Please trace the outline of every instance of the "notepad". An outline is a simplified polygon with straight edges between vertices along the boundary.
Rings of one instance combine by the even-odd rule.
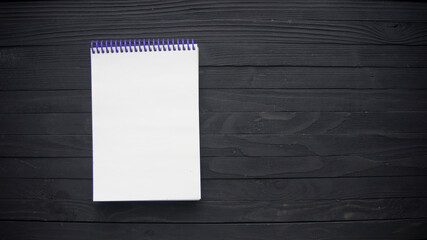
[[[201,200],[200,171],[198,83],[198,46],[190,39],[139,39],[137,40],[108,40],[92,41],[90,50],[91,58],[92,112],[93,146],[93,201],[134,201]]]

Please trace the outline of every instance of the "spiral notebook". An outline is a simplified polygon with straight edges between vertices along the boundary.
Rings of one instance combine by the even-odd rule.
[[[190,39],[140,39],[136,40],[106,40],[92,41],[90,50],[91,58],[93,147],[93,201],[143,201],[166,200],[197,200],[201,199],[200,184],[199,123],[198,86],[198,46]]]

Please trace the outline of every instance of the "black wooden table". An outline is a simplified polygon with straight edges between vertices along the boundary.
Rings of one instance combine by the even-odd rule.
[[[0,239],[293,239],[423,239],[427,235],[427,4],[420,2],[392,1],[318,1],[314,0],[292,1],[171,1],[103,1],[86,3],[62,2],[22,2],[0,3]],[[202,202],[160,202],[92,203],[92,188],[90,70],[89,44],[92,39],[153,38],[193,37],[200,45],[200,108],[202,184]]]

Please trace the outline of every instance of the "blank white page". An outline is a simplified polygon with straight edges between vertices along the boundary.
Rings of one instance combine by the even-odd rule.
[[[91,53],[92,103],[93,151],[93,201],[134,201],[157,200],[201,200],[200,177],[198,81],[198,48],[195,44],[196,50],[136,52],[110,53]]]

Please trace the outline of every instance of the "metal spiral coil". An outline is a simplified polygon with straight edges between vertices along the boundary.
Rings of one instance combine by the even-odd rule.
[[[194,44],[194,39],[185,39],[181,39],[177,38],[175,43],[175,39],[139,39],[117,40],[91,40],[91,50],[92,54],[100,54],[116,53],[135,52],[170,51],[185,51],[196,50]]]

